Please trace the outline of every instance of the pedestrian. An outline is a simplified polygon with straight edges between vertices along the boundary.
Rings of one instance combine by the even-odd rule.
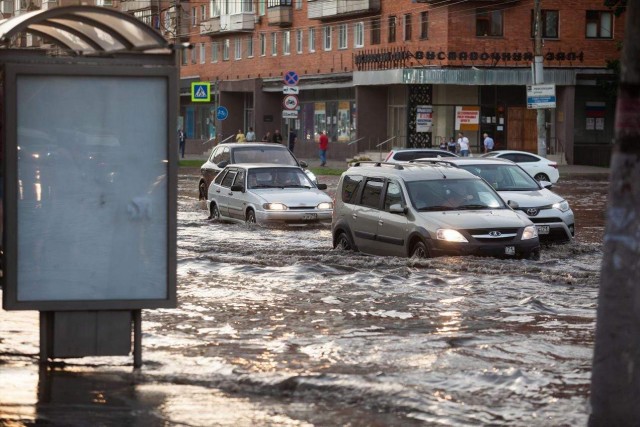
[[[272,138],[271,139],[271,134],[268,130],[267,133],[263,136],[262,141],[265,142],[271,142]]]
[[[450,137],[448,142],[447,143],[447,148],[449,152],[456,153],[457,151],[457,144],[453,137]]]
[[[248,142],[252,142],[256,141],[256,135],[252,127],[249,127],[249,129],[246,135],[246,141]]]
[[[297,141],[297,135],[295,131],[294,130],[290,130],[288,138],[288,146],[290,151],[293,152],[294,150],[295,144]]]
[[[320,166],[325,166],[326,164],[326,154],[328,146],[329,140],[327,134],[326,136],[326,131],[322,131],[322,132],[319,138],[319,152],[320,162],[321,162]]]
[[[469,156],[470,152],[469,147],[469,142],[468,138],[464,136],[463,132],[459,132],[458,136],[459,136],[458,140],[457,142],[460,149],[460,156],[465,157]]]
[[[484,136],[484,142],[483,140],[485,154],[493,150],[494,146],[494,140],[490,137],[489,137],[488,133],[485,132],[483,136]]]
[[[447,150],[447,144],[444,138],[445,137],[438,137],[440,138],[440,142],[439,147],[441,150]]]
[[[283,138],[279,130],[280,129],[275,129],[274,133],[272,137],[272,141],[273,143],[282,144],[283,140]]]
[[[247,141],[245,136],[242,130],[240,129],[239,128],[235,138],[236,142],[241,143],[243,143]]]
[[[186,140],[186,136],[182,128],[181,127],[178,131],[179,149],[179,151],[182,159],[183,157],[184,159]]]

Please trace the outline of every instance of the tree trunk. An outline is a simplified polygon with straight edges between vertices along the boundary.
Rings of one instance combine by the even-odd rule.
[[[625,38],[622,56],[621,82],[616,111],[616,144],[612,155],[607,223],[604,240],[604,254],[598,303],[596,335],[591,386],[591,401],[592,411],[589,421],[589,426],[637,425],[640,421],[640,209],[640,106],[640,10],[636,1],[630,1],[626,13]]]

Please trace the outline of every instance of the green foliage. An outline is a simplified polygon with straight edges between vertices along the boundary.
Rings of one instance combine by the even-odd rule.
[[[627,0],[604,0],[604,5],[613,10],[615,15],[619,16],[626,11],[627,5]]]

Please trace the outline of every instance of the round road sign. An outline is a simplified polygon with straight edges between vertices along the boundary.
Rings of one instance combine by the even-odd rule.
[[[225,120],[228,116],[229,114],[227,108],[223,106],[219,106],[216,110],[216,118],[219,120]]]
[[[298,97],[295,95],[287,95],[286,97],[285,95],[283,102],[284,108],[291,110],[293,110],[297,108],[298,104]]]
[[[283,79],[285,84],[289,86],[294,86],[298,84],[299,78],[298,74],[294,71],[289,71],[284,75]]]

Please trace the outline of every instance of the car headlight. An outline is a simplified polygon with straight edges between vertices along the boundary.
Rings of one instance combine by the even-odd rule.
[[[313,172],[307,169],[304,170],[305,173],[311,181],[315,184],[317,184],[317,178]]]
[[[438,240],[442,240],[452,242],[469,242],[462,234],[455,230],[451,229],[438,229],[436,235]]]
[[[281,203],[266,203],[262,205],[265,210],[276,210],[281,211],[286,210],[289,208],[287,206]]]
[[[322,210],[326,210],[331,209],[333,208],[333,204],[330,202],[323,202],[317,205],[317,209]]]
[[[569,210],[570,209],[569,205],[567,201],[563,200],[563,201],[556,203],[553,204],[552,207],[561,211],[561,212],[565,212]]]
[[[522,236],[522,240],[527,240],[532,239],[538,237],[538,234],[537,229],[535,225],[530,225],[532,226],[526,226],[523,232]]]

